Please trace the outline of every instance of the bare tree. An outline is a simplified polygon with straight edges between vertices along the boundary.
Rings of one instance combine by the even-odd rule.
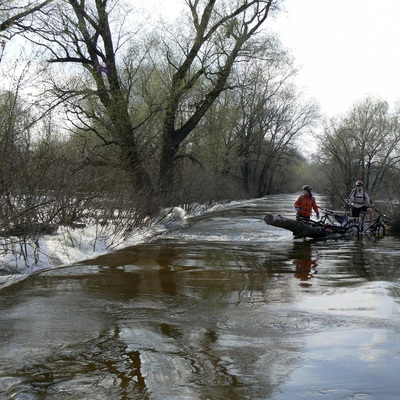
[[[270,104],[266,105],[264,113],[260,114],[262,130],[264,134],[263,147],[263,157],[260,161],[261,163],[261,169],[259,173],[258,188],[257,196],[261,196],[272,193],[274,180],[279,170],[284,171],[287,166],[292,165],[296,159],[295,154],[298,153],[297,146],[297,140],[300,135],[310,131],[319,117],[319,110],[316,104],[310,101],[302,103],[298,94],[293,87],[290,85],[278,93]]]
[[[0,32],[8,31],[9,36],[28,30],[31,23],[30,17],[37,12],[43,12],[48,5],[55,0],[47,0],[41,1],[35,0],[31,1],[15,0],[3,0],[0,7]]]
[[[390,112],[386,101],[367,98],[354,105],[346,116],[337,120],[332,120],[330,125],[326,127],[324,134],[321,138],[320,153],[324,155],[321,165],[329,175],[330,185],[336,187],[336,192],[344,194],[353,186],[355,181],[359,179],[363,180],[367,189],[372,192],[378,192],[381,188],[386,186],[385,180],[387,175],[394,169],[398,169],[400,160],[398,150],[400,139],[399,115]]]
[[[236,62],[244,62],[263,49],[265,43],[257,41],[257,36],[271,12],[277,10],[280,0],[225,1],[207,0],[186,0],[190,16],[187,23],[180,26],[181,32],[187,30],[188,35],[176,37],[175,43],[164,34],[165,54],[171,76],[162,76],[164,91],[159,95],[163,103],[148,106],[147,112],[139,111],[132,101],[143,94],[133,92],[135,86],[131,84],[137,72],[144,64],[140,61],[146,57],[146,52],[138,52],[136,57],[126,57],[121,51],[125,44],[132,44],[135,32],[123,31],[123,19],[130,11],[116,7],[112,0],[67,0],[54,3],[53,13],[41,14],[25,35],[31,42],[46,47],[50,64],[65,65],[73,64],[85,68],[77,80],[53,79],[51,93],[56,96],[56,104],[66,104],[72,117],[70,122],[97,135],[102,147],[118,153],[119,164],[131,177],[132,189],[137,196],[146,195],[146,204],[152,209],[157,198],[165,204],[169,204],[174,188],[174,172],[176,156],[182,143],[193,131],[221,93],[230,88],[229,77]],[[157,113],[162,105],[164,111],[160,139],[152,153],[160,155],[158,181],[156,188],[146,167],[146,154],[141,146],[142,140],[137,136],[144,124]],[[143,90],[147,91],[149,82],[144,83]],[[160,64],[160,55],[154,65]],[[129,65],[123,65],[130,59]]]
[[[192,39],[187,38],[185,46],[181,46],[181,54],[173,56],[168,47],[167,58],[173,73],[166,103],[162,132],[162,144],[160,160],[160,169],[158,186],[159,192],[166,202],[170,201],[171,190],[174,184],[174,161],[181,144],[194,130],[221,92],[229,88],[228,80],[235,62],[244,60],[250,56],[249,49],[255,50],[255,46],[247,46],[250,40],[261,28],[269,16],[270,12],[277,9],[279,1],[274,0],[230,1],[223,2],[218,8],[216,0],[186,0],[191,16]],[[189,93],[193,92],[196,85],[198,85],[197,96],[188,107],[187,100]],[[179,112],[181,108],[185,108],[186,112],[184,120]]]
[[[185,191],[194,191],[201,194],[206,193],[210,198],[219,199],[224,198],[262,196],[282,189],[284,183],[289,181],[301,159],[297,147],[302,134],[308,134],[319,116],[317,106],[311,102],[305,103],[290,81],[295,71],[291,65],[290,60],[284,52],[279,57],[279,48],[268,46],[269,51],[265,53],[265,60],[254,59],[233,69],[230,80],[233,89],[222,92],[196,128],[180,147],[177,157],[177,182],[182,186],[183,178]],[[182,168],[183,157],[187,157],[186,170],[192,172],[192,176],[186,176]]]
[[[2,60],[7,40],[10,40],[14,36],[29,29],[32,22],[32,19],[35,13],[44,12],[49,4],[55,0],[46,0],[42,1],[34,0],[30,1],[16,0],[3,0],[0,5],[0,64]]]
[[[295,139],[302,133],[310,129],[318,116],[317,107],[311,104],[301,107],[301,98],[289,80],[297,73],[286,54],[281,51],[281,57],[276,50],[274,54],[267,62],[255,63],[247,70],[238,71],[241,83],[235,91],[238,95],[234,102],[238,105],[237,114],[237,123],[235,127],[237,146],[237,158],[241,163],[240,167],[244,191],[249,193],[252,185],[252,195],[262,196],[273,191],[275,177],[277,177],[277,168],[281,168],[284,163],[277,161],[281,159],[286,159],[286,165],[290,164],[291,159],[295,161],[291,149],[295,144]],[[304,116],[304,120],[300,124],[300,121]]]
[[[132,189],[137,197],[144,195],[148,199],[144,203],[150,207],[154,198],[152,182],[144,166],[144,154],[139,150],[135,133],[137,127],[133,123],[130,100],[132,95],[129,87],[123,79],[125,77],[119,52],[123,44],[129,41],[134,32],[125,32],[117,26],[123,25],[123,20],[126,10],[114,8],[113,2],[108,0],[102,1],[69,0],[58,3],[53,13],[42,16],[26,35],[27,40],[46,48],[49,62],[60,66],[51,83],[51,88],[48,93],[56,99],[53,105],[63,104],[69,113],[71,125],[81,128],[96,135],[102,147],[118,153],[119,167],[128,173],[131,179]],[[84,68],[80,75],[80,79],[59,79],[62,65],[76,65]],[[98,160],[91,160],[87,152],[85,161],[99,164]]]

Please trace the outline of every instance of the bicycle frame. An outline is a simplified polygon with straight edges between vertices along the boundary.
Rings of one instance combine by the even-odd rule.
[[[359,227],[359,232],[362,234],[368,234],[376,236],[384,236],[386,231],[386,227],[385,220],[388,221],[387,217],[375,209],[375,211],[378,215],[378,217],[371,220],[367,219],[368,211],[361,211],[359,217],[353,217],[349,216],[349,221]]]
[[[351,222],[346,214],[342,215],[341,214],[331,210],[324,209],[324,213],[319,221],[307,220],[302,221],[315,227],[324,229],[329,234],[334,235],[347,236],[345,237],[357,235],[359,238],[359,225]]]
[[[325,209],[320,209],[324,211],[324,212],[321,218],[320,217],[320,222],[325,223],[326,223],[337,226],[338,223],[340,226],[344,226],[349,223],[349,218],[347,214],[347,212],[343,213],[331,210]]]
[[[365,220],[366,212],[361,212],[360,215],[359,222],[360,232],[364,234],[371,234],[377,236],[381,236],[385,235],[386,230],[386,226],[384,222],[385,216],[379,213],[378,212],[378,217],[367,221]],[[368,222],[368,224],[365,228],[364,224],[365,226]]]

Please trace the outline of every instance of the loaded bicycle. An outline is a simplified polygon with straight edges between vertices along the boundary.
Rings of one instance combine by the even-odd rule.
[[[320,220],[316,221],[299,218],[297,219],[315,228],[323,230],[326,234],[325,236],[330,236],[357,237],[358,239],[360,232],[360,225],[349,217],[345,211],[345,213],[338,211],[329,210],[329,209],[320,208],[322,214]]]
[[[378,217],[371,220],[366,219],[367,212],[360,211],[360,217],[349,217],[353,224],[358,225],[360,234],[367,234],[377,236],[384,236],[386,231],[386,222],[389,221],[387,217],[375,209],[375,211],[378,215]]]

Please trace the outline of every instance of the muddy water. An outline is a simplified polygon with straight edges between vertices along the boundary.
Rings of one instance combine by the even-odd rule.
[[[290,232],[268,226],[262,221],[266,212],[292,215],[293,196],[274,196],[247,203],[192,219],[186,228],[174,231],[145,244],[133,247],[77,265],[40,273],[0,291],[0,399],[199,399],[225,400],[230,399],[364,399],[391,400],[400,398],[400,305],[400,238],[394,237],[318,241],[294,239]]]

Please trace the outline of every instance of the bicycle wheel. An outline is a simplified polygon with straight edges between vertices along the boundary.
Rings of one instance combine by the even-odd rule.
[[[359,237],[359,226],[354,224],[350,224],[346,229],[345,232],[345,236],[348,237]]]
[[[385,234],[385,225],[381,224],[377,224],[372,231],[372,233],[376,236],[384,236]]]

